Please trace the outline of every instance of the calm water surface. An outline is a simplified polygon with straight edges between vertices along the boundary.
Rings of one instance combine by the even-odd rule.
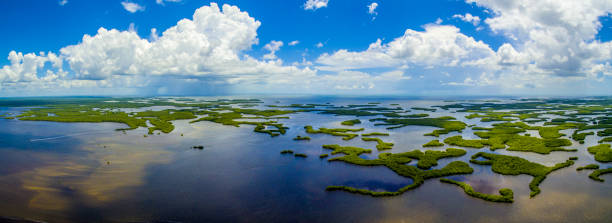
[[[296,135],[306,135],[302,126],[327,127],[341,127],[340,122],[355,117],[324,115],[313,113],[290,114],[291,120],[279,120],[290,128],[286,134],[276,137],[253,132],[253,126],[245,125],[239,128],[207,122],[174,121],[176,128],[172,133],[142,137],[148,130],[141,128],[123,133],[114,130],[124,125],[109,123],[61,123],[24,121],[0,119],[0,216],[55,222],[330,222],[609,222],[612,218],[612,177],[604,175],[605,183],[591,181],[587,176],[589,171],[577,172],[574,168],[595,162],[585,148],[597,144],[598,136],[587,136],[585,144],[573,144],[579,151],[574,153],[556,152],[546,155],[496,150],[497,153],[519,156],[548,166],[564,161],[572,155],[580,158],[574,166],[553,172],[540,186],[542,193],[530,200],[528,185],[532,178],[526,175],[508,176],[492,173],[490,166],[470,165],[475,170],[474,174],[449,178],[469,182],[478,192],[495,193],[504,186],[515,191],[515,202],[511,204],[492,203],[467,196],[459,187],[441,183],[436,179],[428,180],[419,188],[394,197],[378,198],[341,192],[325,192],[327,185],[344,185],[375,190],[395,190],[411,183],[410,179],[399,176],[385,167],[363,167],[319,159],[318,155],[329,152],[320,147],[324,144],[336,144],[374,148],[375,143],[354,139],[346,142],[339,137],[313,133],[310,141],[292,141]],[[446,104],[440,100],[367,99],[347,98],[263,98],[267,104],[322,103],[330,102],[335,105],[360,104],[377,101],[384,107],[396,103],[405,108]],[[422,135],[436,129],[431,127],[410,126],[392,130],[384,140],[396,143],[391,153],[422,149],[421,145],[433,139]],[[451,115],[468,124],[487,126],[494,124],[465,119],[466,114],[438,110],[432,117]],[[437,169],[455,160],[467,161],[473,153],[490,150],[465,148],[469,153],[463,157],[440,160]],[[373,131],[390,132],[368,121],[371,117],[360,117],[367,132]],[[308,154],[308,158],[302,159],[279,154],[284,148]],[[440,138],[461,134],[465,138],[478,138],[467,128],[463,133],[451,133]],[[0,108],[0,113],[18,113],[24,108]],[[205,150],[189,149],[194,145],[205,145]],[[365,157],[375,158],[378,154],[375,150]],[[430,113],[423,110],[412,113]]]

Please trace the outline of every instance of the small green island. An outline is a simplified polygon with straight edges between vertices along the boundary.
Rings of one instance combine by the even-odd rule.
[[[295,153],[294,156],[300,158],[305,158],[308,156],[306,154],[302,153]]]
[[[361,124],[361,121],[358,119],[352,119],[354,120],[350,120],[342,121],[341,124],[343,125],[352,126],[356,124]]]
[[[458,186],[462,188],[466,194],[470,196],[488,201],[496,202],[509,203],[514,202],[513,197],[514,199],[514,194],[512,190],[507,188],[503,188],[499,190],[499,195],[495,195],[476,192],[471,185],[461,182],[445,178],[440,179],[440,183],[441,182],[449,184],[453,184]]]
[[[612,173],[612,168],[609,168],[605,169],[598,169],[593,171],[588,177],[596,181],[604,182],[605,180],[599,177],[602,175],[607,174],[608,174]]]
[[[589,153],[593,154],[596,161],[607,163],[605,162],[612,162],[612,149],[610,144],[601,144],[596,146],[588,147],[587,149]]]
[[[327,134],[335,136],[341,136],[343,140],[350,140],[358,136],[359,135],[351,132],[359,132],[365,130],[364,128],[356,129],[333,128],[332,129],[326,128],[320,128],[316,130],[311,126],[304,126],[306,133],[313,134]]]
[[[385,150],[389,150],[393,148],[394,144],[389,142],[385,142],[381,139],[380,138],[368,137],[362,137],[361,139],[364,141],[373,141],[377,142],[376,148],[380,151]]]
[[[533,176],[533,180],[528,184],[531,191],[530,196],[531,197],[538,195],[541,191],[538,185],[545,179],[547,175],[556,170],[574,165],[574,161],[568,159],[567,162],[559,163],[551,167],[546,166],[526,160],[522,158],[518,157],[494,154],[490,153],[480,152],[472,155],[470,162],[475,164],[484,165],[490,165],[493,172],[506,175],[517,175],[524,174]],[[479,158],[483,158],[485,160],[480,160]]]
[[[385,166],[400,175],[412,179],[413,183],[403,187],[396,191],[374,191],[366,189],[361,189],[348,186],[328,186],[325,190],[332,191],[343,191],[373,196],[396,196],[419,187],[428,179],[454,175],[469,174],[474,171],[467,163],[459,161],[453,161],[441,169],[421,170],[421,168],[429,167],[437,164],[436,160],[446,157],[462,156],[466,152],[462,150],[452,150],[444,152],[436,151],[425,151],[427,152],[416,151],[404,153],[384,153],[380,154],[378,159],[370,160],[359,157],[362,153],[371,153],[372,150],[356,147],[333,145],[323,145],[323,148],[332,150],[331,154],[344,154],[344,156],[335,157],[327,160],[330,162],[337,162],[339,161],[351,164],[363,166]],[[404,165],[413,159],[418,159],[420,164],[420,168],[410,165]]]
[[[308,136],[303,136],[297,135],[293,140],[299,141],[300,140],[309,140],[312,139]]]
[[[429,142],[423,145],[423,147],[439,147],[444,146],[444,143],[439,142],[439,140],[435,139],[437,140],[432,140]]]

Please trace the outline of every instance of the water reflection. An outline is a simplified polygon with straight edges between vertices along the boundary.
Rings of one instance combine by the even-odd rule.
[[[58,222],[138,222],[161,221],[196,222],[322,222],[550,222],[605,222],[612,218],[612,191],[611,176],[603,176],[608,182],[600,183],[587,179],[588,171],[576,172],[575,167],[595,162],[585,147],[597,144],[598,136],[588,136],[583,144],[573,144],[578,153],[556,152],[546,155],[498,150],[494,153],[513,155],[550,166],[564,161],[570,156],[580,157],[574,166],[552,172],[540,186],[543,192],[534,198],[529,198],[531,175],[507,176],[493,173],[490,166],[471,165],[475,174],[448,177],[471,184],[477,192],[496,194],[500,188],[511,188],[515,194],[515,204],[500,204],[488,202],[468,196],[457,186],[440,183],[437,179],[428,180],[420,187],[395,197],[378,198],[341,192],[326,192],[327,185],[344,185],[380,191],[394,191],[412,182],[409,178],[402,177],[385,167],[365,167],[319,159],[318,155],[330,152],[320,147],[325,143],[374,149],[366,158],[376,158],[380,152],[375,149],[373,143],[356,139],[345,141],[338,137],[321,134],[310,135],[311,141],[293,141],[295,135],[305,135],[303,128],[306,124],[318,127],[341,127],[340,122],[355,117],[323,115],[314,113],[289,114],[290,120],[278,120],[290,128],[284,136],[274,137],[253,132],[253,126],[234,127],[207,122],[189,124],[187,120],[175,121],[176,132],[145,137],[146,128],[122,133],[113,130],[122,126],[117,124],[22,122],[15,120],[0,120],[0,165],[0,216],[14,216]],[[435,138],[422,136],[436,128],[409,126],[393,130],[390,136],[381,137],[385,141],[394,143],[393,153],[422,149],[421,145]],[[439,101],[385,99],[286,98],[268,100],[268,105],[279,99],[283,104],[332,102],[337,105],[357,104],[378,101],[384,104],[398,103],[404,108],[429,106],[443,103]],[[468,151],[466,156],[440,160],[436,170],[455,160],[467,161],[474,153],[488,149],[462,148]],[[462,118],[465,114],[439,110],[434,116],[452,115],[477,126],[489,126],[493,124]],[[367,118],[361,117],[366,132],[389,132],[382,126],[374,126]],[[285,148],[310,155],[305,160],[278,154]],[[475,139],[472,129],[450,134]],[[192,150],[192,145],[204,145],[204,150]],[[448,146],[426,149],[445,150]]]

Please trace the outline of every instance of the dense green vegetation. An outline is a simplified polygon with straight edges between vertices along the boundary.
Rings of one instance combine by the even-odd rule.
[[[439,140],[435,139],[437,140],[432,140],[429,142],[423,145],[423,147],[437,147],[444,146],[444,143],[439,142]]]
[[[507,150],[514,151],[533,152],[543,154],[548,154],[553,151],[576,151],[576,149],[566,149],[561,147],[571,145],[571,141],[565,139],[552,137],[546,138],[540,138],[523,135],[517,134],[519,133],[525,132],[525,129],[530,129],[531,127],[521,122],[515,123],[504,123],[494,124],[492,128],[473,127],[473,130],[484,130],[475,132],[473,133],[482,139],[471,139],[467,140],[462,138],[462,136],[455,136],[444,139],[445,144],[465,147],[478,148],[482,148],[489,145],[491,150],[502,149],[506,148],[508,146]],[[544,132],[548,132],[550,128],[542,128]]]
[[[413,179],[413,183],[403,187],[396,191],[391,192],[387,191],[381,192],[355,188],[346,186],[328,186],[325,190],[332,191],[339,190],[373,196],[394,196],[416,188],[423,184],[426,179],[462,174],[468,174],[473,172],[473,169],[466,163],[459,161],[453,161],[446,166],[440,169],[425,170],[409,165],[404,164],[411,162],[411,157],[423,159],[421,166],[425,167],[435,165],[435,160],[444,157],[457,156],[458,151],[454,151],[438,153],[432,153],[428,151],[424,153],[420,151],[394,154],[390,153],[380,153],[378,159],[370,160],[362,159],[359,155],[365,153],[370,153],[371,150],[355,147],[345,147],[337,145],[323,145],[323,148],[334,150],[330,154],[345,154],[344,156],[336,157],[327,160],[331,162],[336,161],[340,161],[356,165],[367,166],[385,166],[400,175]],[[440,151],[431,151],[434,152],[442,152]]]
[[[417,107],[413,107],[410,109],[416,110],[420,110],[425,111],[434,112],[438,109],[432,108],[427,108]]]
[[[156,130],[162,131],[164,133],[171,133],[174,129],[174,125],[169,121],[190,119],[198,118],[191,111],[185,110],[173,110],[167,109],[169,110],[158,111],[154,111],[148,110],[150,111],[139,112],[133,115],[133,117],[137,117],[142,118],[148,121],[154,127],[149,127],[149,136]]]
[[[308,156],[306,154],[302,153],[295,153],[294,156],[297,157],[301,158],[305,158]]]
[[[61,107],[57,108],[38,108],[26,111],[16,117],[20,120],[35,121],[71,122],[91,122],[93,123],[106,122],[124,123],[129,127],[125,129],[134,129],[140,127],[147,127],[145,119],[133,117],[124,112],[95,110],[89,107],[84,108],[78,107]]]
[[[379,151],[392,149],[393,145],[394,145],[393,143],[385,142],[381,139],[380,138],[366,137],[362,137],[362,140],[365,141],[376,141],[377,143],[376,147]]]
[[[611,142],[612,142],[612,137],[607,137],[603,138],[599,141],[598,142],[598,143]]]
[[[373,133],[365,133],[361,134],[362,137],[367,136],[389,136],[389,133],[371,132]]]
[[[455,118],[448,116],[443,116],[445,117],[431,118],[403,119],[392,119],[382,118],[372,119],[369,121],[381,121],[385,123],[376,123],[375,125],[394,125],[386,129],[390,129],[399,128],[411,125],[428,126],[443,128],[440,130],[435,130],[431,133],[424,134],[427,136],[438,136],[442,134],[446,134],[450,132],[456,131],[460,132],[461,130],[465,129],[467,125],[463,122],[454,120]]]
[[[573,165],[575,163],[571,160],[561,163],[559,163],[552,167],[548,167],[537,163],[531,162],[522,158],[518,157],[494,154],[490,153],[479,152],[472,156],[470,162],[482,165],[491,165],[493,172],[506,175],[515,175],[526,174],[534,177],[529,186],[531,190],[530,196],[533,197],[540,193],[539,184],[545,179],[547,175],[556,170]],[[485,160],[479,160],[479,158],[483,158]]]
[[[318,156],[322,159],[325,158],[329,156],[328,154],[322,154]]]
[[[612,121],[609,117],[612,106],[612,100],[608,98],[599,98],[595,99],[546,99],[548,100],[535,99],[519,100],[518,102],[500,103],[471,103],[453,104],[441,106],[434,106],[447,110],[453,108],[458,108],[460,112],[472,112],[466,118],[474,118],[479,117],[484,121],[510,121],[507,119],[518,119],[530,123],[541,121],[546,122],[543,127],[531,126],[527,129],[538,130],[542,138],[549,139],[557,138],[564,135],[558,132],[564,129],[576,129],[572,135],[572,139],[584,144],[584,139],[587,135],[591,135],[594,133],[579,133],[582,131],[593,129],[604,129],[597,132],[597,136],[604,136],[612,134]],[[539,117],[543,114],[550,114],[564,117],[550,119]],[[593,118],[592,115],[601,115],[603,116]]]
[[[343,147],[336,144],[332,144],[334,145],[324,145],[322,146],[323,148],[332,150],[331,154],[333,155],[338,154],[343,154],[347,155],[343,157],[346,157],[341,159],[350,159],[355,157],[359,158],[358,156],[364,153],[371,153],[371,149],[365,149],[357,147],[353,147],[347,146]]]
[[[428,169],[432,167],[438,165],[437,160],[444,158],[454,157],[458,157],[462,156],[466,154],[466,150],[452,148],[448,148],[444,151],[428,150],[423,152],[419,150],[415,150],[407,152],[397,154],[397,155],[414,159],[418,159],[417,167],[424,169]]]
[[[358,134],[350,133],[348,132],[357,132],[365,130],[363,129],[365,128],[356,129],[352,129],[334,128],[330,129],[326,128],[319,128],[319,130],[315,130],[312,126],[305,126],[305,131],[310,134],[327,134],[335,136],[340,136],[344,137],[341,139],[345,140],[349,140],[354,138],[358,136]]]
[[[462,138],[462,136],[452,136],[454,137],[449,137],[444,140],[444,143],[451,145],[465,147],[478,148],[482,148],[486,145],[490,145],[488,140],[467,140]]]
[[[601,144],[596,146],[588,147],[587,149],[589,153],[593,154],[596,161],[603,162],[612,162],[612,149],[610,144]]]
[[[190,122],[209,121],[228,125],[239,126],[243,124],[255,125],[254,131],[276,136],[284,133],[286,129],[283,125],[274,121],[238,121],[234,119],[276,119],[288,117],[275,117],[278,115],[289,114],[297,111],[279,110],[264,110],[237,108],[230,107],[230,105],[253,105],[262,101],[247,99],[204,101],[195,102],[191,100],[179,103],[168,100],[152,99],[138,99],[130,98],[120,99],[112,98],[112,102],[108,102],[109,98],[89,98],[80,100],[62,100],[44,103],[44,100],[38,101],[41,107],[28,110],[17,116],[20,120],[35,121],[76,122],[113,122],[126,124],[128,128],[118,130],[128,130],[140,127],[147,127],[151,135],[157,130],[167,134],[174,130],[174,125],[170,121],[196,119],[198,114],[207,116]],[[131,108],[143,108],[152,106],[172,106],[186,109],[167,109],[159,111],[149,111],[127,113],[118,109]],[[248,118],[242,115],[249,115]],[[276,129],[267,129],[273,127]]]
[[[275,121],[240,121],[236,119],[266,119],[273,116],[292,113],[296,111],[267,110],[243,109],[239,108],[227,108],[220,111],[198,111],[197,114],[208,116],[191,121],[190,123],[193,123],[201,121],[208,121],[238,127],[243,124],[250,125],[255,125],[254,132],[265,133],[274,136],[285,134],[287,128],[282,124]],[[244,117],[243,114],[252,115],[256,115],[256,117]],[[229,110],[232,112],[220,112],[224,110]],[[273,129],[268,129],[269,127],[273,127]]]
[[[512,190],[507,188],[503,188],[499,190],[499,195],[494,195],[477,192],[471,187],[471,185],[461,182],[456,181],[449,179],[443,178],[439,180],[444,183],[453,184],[458,186],[464,189],[465,193],[470,196],[482,199],[487,201],[512,203],[513,201],[513,195],[514,195]]]
[[[560,148],[563,146],[567,146],[572,145],[570,141],[566,139],[542,139],[533,137],[523,136],[516,136],[505,143],[510,147],[506,150],[512,151],[516,151],[533,152],[543,154],[548,154],[553,151],[560,151],[573,152],[578,150],[576,149],[570,149]]]
[[[305,109],[314,108],[318,106],[328,106],[330,105],[320,104],[292,104],[287,106],[271,105],[267,105],[268,107],[281,108],[296,108]]]
[[[484,114],[475,113],[465,116],[468,119],[481,118],[481,122],[505,121],[513,121],[514,119],[508,117],[514,117],[516,116],[511,113],[505,112],[495,112],[489,111],[491,112],[484,112]]]
[[[582,144],[583,144],[586,137],[586,136],[590,135],[594,135],[594,132],[578,133],[577,129],[572,135],[572,139],[573,139],[580,142]]]
[[[518,122],[510,123],[512,122],[509,122],[505,123],[501,123],[495,124],[495,126],[506,127],[520,128],[524,130],[538,130],[541,137],[545,139],[555,139],[565,135],[558,132],[561,130],[573,128],[575,128],[578,126],[576,124],[568,123],[563,124],[552,127],[530,126],[522,122]]]
[[[595,164],[588,164],[588,165],[580,167],[579,166],[576,170],[578,171],[592,169],[598,169],[600,168],[599,165]]]
[[[358,119],[354,119],[352,120],[347,120],[340,123],[343,125],[352,126],[356,124],[360,124],[362,122]]]
[[[403,115],[398,113],[392,112],[394,113],[383,113],[382,115],[386,117],[395,118],[422,118],[427,117],[430,115],[428,114],[405,114]]]
[[[612,173],[612,168],[609,168],[605,169],[599,169],[592,172],[589,176],[589,178],[590,178],[597,181],[604,182],[604,179],[600,178],[599,176],[606,174]]]

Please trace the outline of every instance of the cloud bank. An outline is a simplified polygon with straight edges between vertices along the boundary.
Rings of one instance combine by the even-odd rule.
[[[424,83],[411,78],[431,79],[425,87],[449,88],[448,95],[453,91],[470,92],[465,89],[476,87],[490,94],[519,94],[523,92],[548,93],[565,92],[577,83],[583,83],[585,88],[591,83],[601,83],[612,75],[612,41],[602,42],[595,38],[601,28],[600,18],[610,16],[612,5],[609,1],[588,0],[584,1],[539,1],[468,0],[465,2],[490,13],[485,19],[468,13],[457,14],[453,17],[477,26],[484,26],[495,35],[502,36],[506,41],[495,49],[486,43],[465,34],[455,25],[432,23],[423,25],[422,30],[406,29],[402,35],[388,40],[380,38],[361,51],[342,49],[321,54],[313,61],[292,62],[290,66],[275,54],[285,45],[282,40],[274,40],[262,46],[268,52],[259,59],[249,55],[251,48],[259,43],[257,30],[262,24],[236,6],[211,4],[197,9],[190,19],[183,19],[163,32],[153,29],[147,38],[140,37],[135,31],[99,28],[95,35],[84,35],[79,43],[61,48],[58,52],[26,53],[11,51],[8,56],[9,64],[0,68],[0,95],[18,95],[24,92],[62,92],[77,93],[99,88],[101,93],[110,92],[139,93],[139,89],[154,89],[191,88],[195,89],[222,88],[233,93],[306,93],[427,94],[427,90],[414,90]],[[306,10],[315,10],[327,6],[328,1],[309,0],[303,5]],[[123,8],[133,13],[145,9],[126,1]],[[376,14],[376,3],[368,6],[370,14]],[[288,46],[295,46],[299,41],[288,41]],[[313,47],[324,49],[324,44],[320,42]]]

